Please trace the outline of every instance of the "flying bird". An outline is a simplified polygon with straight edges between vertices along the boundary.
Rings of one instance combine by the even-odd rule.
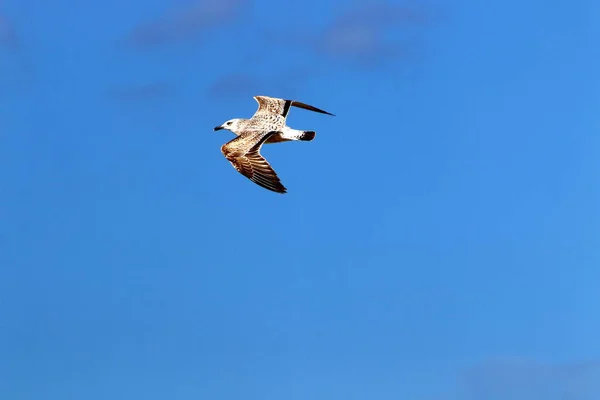
[[[282,99],[264,96],[253,96],[258,103],[258,109],[250,119],[235,118],[229,120],[219,126],[215,127],[214,132],[225,128],[238,136],[222,146],[220,150],[236,170],[259,186],[278,193],[286,193],[287,189],[283,185],[276,173],[264,157],[259,153],[263,144],[277,143],[289,141],[312,141],[316,135],[315,131],[296,130],[286,126],[286,119],[291,106],[329,115],[335,115],[299,101]]]

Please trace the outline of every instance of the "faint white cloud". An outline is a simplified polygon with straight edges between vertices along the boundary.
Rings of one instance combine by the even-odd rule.
[[[234,73],[222,76],[216,79],[208,88],[208,95],[218,98],[230,98],[251,96],[263,90],[264,82],[259,78],[250,74],[241,72],[239,73]]]
[[[193,38],[204,30],[217,26],[238,17],[249,0],[194,0],[184,5],[176,6],[170,9],[161,17],[155,20],[138,25],[127,37],[126,41],[135,47],[151,47],[174,42],[187,40]]]
[[[0,46],[5,47],[16,47],[17,43],[17,36],[14,27],[10,22],[7,17],[0,14]]]
[[[157,82],[138,85],[126,85],[116,86],[108,90],[108,94],[112,97],[120,100],[131,101],[159,100],[173,96],[177,90],[170,84],[165,82]]]
[[[30,60],[30,55],[23,43],[14,22],[7,15],[0,12],[0,63],[3,67],[4,73],[0,75],[1,94],[6,94],[12,90],[21,90],[30,88],[35,79],[35,70]]]
[[[255,95],[268,93],[274,97],[290,98],[296,95],[301,87],[305,84],[306,80],[315,76],[318,72],[311,68],[292,68],[279,75],[271,75],[267,77],[262,77],[258,75],[244,72],[234,73],[222,76],[215,80],[208,88],[208,95],[221,99],[229,99],[247,97],[251,97]]]
[[[400,41],[388,39],[386,35],[390,29],[397,28],[404,29],[408,28],[410,23],[417,22],[421,18],[415,9],[390,4],[383,2],[370,2],[349,10],[334,20],[330,26],[326,28],[319,39],[315,44],[318,51],[326,55],[348,58],[358,60],[368,59],[372,57],[396,58],[402,46]]]
[[[565,363],[549,363],[519,358],[491,360],[484,362],[469,369],[462,377],[458,394],[451,397],[459,400],[595,400],[600,399],[600,361]]]
[[[395,29],[402,31],[412,25],[426,21],[425,14],[413,6],[401,6],[383,1],[360,1],[352,6],[348,6],[325,27],[310,26],[310,20],[296,30],[293,25],[283,28],[269,27],[265,29],[259,26],[260,21],[254,21],[256,31],[263,33],[260,37],[265,49],[261,53],[249,52],[238,65],[245,67],[242,71],[220,77],[208,88],[209,95],[224,99],[250,96],[259,93],[270,93],[275,96],[290,98],[298,93],[308,80],[324,72],[322,66],[318,69],[314,67],[314,59],[311,55],[326,58],[363,67],[375,67],[392,60],[404,59],[407,53],[407,43],[391,39],[388,34]],[[274,64],[280,65],[281,74],[264,77],[249,71],[250,66]],[[274,43],[294,52],[290,66],[282,65],[280,51],[274,50]],[[309,53],[302,55],[297,52],[303,49]],[[284,28],[286,34],[280,34]]]
[[[301,28],[293,30],[291,34],[279,39],[282,45],[293,45],[310,50],[317,55],[363,67],[374,67],[390,61],[406,58],[412,45],[413,38],[412,29],[427,22],[427,16],[425,12],[415,5],[399,5],[384,1],[361,1],[346,9],[333,19],[330,24],[321,30]],[[264,36],[278,38],[269,32]]]
[[[259,93],[268,93],[275,96],[292,97],[302,90],[308,80],[326,71],[325,63],[317,63],[319,67],[315,68],[314,56],[364,67],[376,67],[393,60],[406,59],[410,44],[402,34],[410,28],[427,20],[426,15],[418,7],[396,4],[382,0],[369,1],[361,0],[350,6],[346,5],[327,25],[320,28],[307,20],[298,30],[286,22],[285,26],[277,27],[248,17],[246,6],[250,4],[250,0],[194,0],[186,5],[171,9],[157,20],[138,25],[127,38],[130,44],[140,47],[150,47],[190,39],[207,29],[227,23],[233,23],[243,12],[247,30],[263,46],[262,52],[240,49],[239,60],[233,62],[241,68],[231,74],[221,76],[214,80],[207,89],[207,95],[222,99],[245,97]],[[277,64],[279,72],[275,75],[262,75],[263,67]],[[281,51],[293,51],[293,57],[282,57]],[[282,59],[290,59],[289,65],[282,63]],[[396,29],[401,35],[391,35]],[[284,15],[290,22],[294,19]]]

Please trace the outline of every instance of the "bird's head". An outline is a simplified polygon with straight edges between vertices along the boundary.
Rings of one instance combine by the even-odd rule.
[[[229,130],[234,132],[240,128],[240,122],[243,120],[239,119],[230,119],[221,125],[214,128],[214,131],[216,131],[224,129]]]

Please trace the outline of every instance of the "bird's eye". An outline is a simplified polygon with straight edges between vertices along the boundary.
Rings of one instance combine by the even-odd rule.
[[[230,125],[231,125],[231,122],[228,122],[225,124]]]

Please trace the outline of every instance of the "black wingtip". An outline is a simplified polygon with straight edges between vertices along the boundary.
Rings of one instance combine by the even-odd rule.
[[[292,101],[291,104],[293,106],[307,110],[320,113],[325,114],[332,116],[336,116],[335,115],[331,113],[308,104],[297,101]]]
[[[315,109],[311,110],[314,111],[324,114],[332,116],[335,116],[335,114],[328,112],[327,111],[315,108]]]
[[[316,111],[318,112],[332,116],[335,116],[335,114],[322,110],[318,110],[320,111]]]

